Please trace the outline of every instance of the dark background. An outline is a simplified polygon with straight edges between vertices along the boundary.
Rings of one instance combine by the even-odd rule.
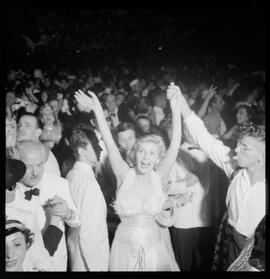
[[[142,60],[146,63],[176,63],[180,61],[184,63],[191,63],[193,59],[200,61],[204,55],[215,55],[219,59],[218,64],[228,60],[240,64],[247,70],[251,68],[263,68],[265,57],[265,44],[266,34],[265,25],[266,15],[264,9],[249,8],[235,9],[200,9],[148,10],[108,10],[58,9],[13,9],[6,9],[6,67],[18,67],[22,64],[26,65],[41,64],[38,66],[46,66],[52,64],[63,65],[67,64],[78,65],[90,63],[113,63],[124,57],[132,61]],[[22,35],[26,35],[37,43],[44,33],[47,40],[47,45],[36,48],[34,55],[27,48]]]

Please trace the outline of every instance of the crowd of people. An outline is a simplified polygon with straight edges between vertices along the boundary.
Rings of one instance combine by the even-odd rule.
[[[140,11],[133,17],[131,11],[115,10],[104,12],[78,11],[66,12],[27,10],[22,25],[16,28],[28,31],[16,37],[15,32],[10,33],[5,89],[6,103],[6,271],[265,271],[265,219],[266,211],[265,166],[265,73],[260,61],[262,57],[246,61],[221,49],[210,48],[212,41],[205,37],[200,46],[194,37],[199,24],[194,28],[192,19],[182,28],[176,29],[172,11],[162,18],[155,12]],[[17,14],[15,10],[8,17],[13,21]],[[185,17],[177,19],[184,24]],[[143,28],[146,20],[149,28]],[[92,15],[96,20],[88,21]],[[15,63],[11,63],[13,55]]]
[[[7,75],[6,90],[6,271],[163,271],[264,270],[265,208],[265,110],[264,71],[240,72],[231,67],[223,71],[216,69],[214,61],[199,69],[193,65],[165,65],[161,67],[144,67],[139,63],[132,65],[123,60],[115,65],[106,64],[72,69],[59,67],[10,70]]]

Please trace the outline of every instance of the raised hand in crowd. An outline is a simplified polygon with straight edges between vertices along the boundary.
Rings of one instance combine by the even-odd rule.
[[[214,87],[212,84],[209,89],[208,89],[206,94],[205,97],[204,101],[201,106],[201,107],[198,112],[197,115],[201,118],[205,116],[207,112],[208,105],[210,100],[217,92],[217,87]]]

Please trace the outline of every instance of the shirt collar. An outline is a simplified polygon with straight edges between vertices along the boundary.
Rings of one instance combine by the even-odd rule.
[[[244,178],[244,179],[248,181],[249,185],[249,187],[250,187],[258,183],[265,183],[265,178],[262,180],[256,182],[252,185],[251,186],[250,179],[250,178],[246,169],[244,167],[241,171],[242,178],[243,176]]]
[[[36,185],[32,187],[28,187],[23,184],[24,183],[18,182],[17,181],[17,186],[20,190],[24,192],[25,191],[36,188],[40,189],[41,187],[41,185],[43,177],[42,177],[41,181]]]
[[[91,172],[92,174],[93,172],[93,171],[92,167],[88,164],[80,161],[76,161],[75,166],[79,166],[77,167],[85,169]]]

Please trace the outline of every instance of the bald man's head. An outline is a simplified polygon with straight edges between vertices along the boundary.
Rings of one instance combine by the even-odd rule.
[[[33,187],[37,185],[40,181],[43,175],[44,171],[45,155],[45,151],[44,147],[41,143],[31,140],[24,140],[26,141],[21,141],[17,146],[17,158],[23,162],[26,166],[26,172],[24,176],[21,181],[27,186],[29,187]]]

